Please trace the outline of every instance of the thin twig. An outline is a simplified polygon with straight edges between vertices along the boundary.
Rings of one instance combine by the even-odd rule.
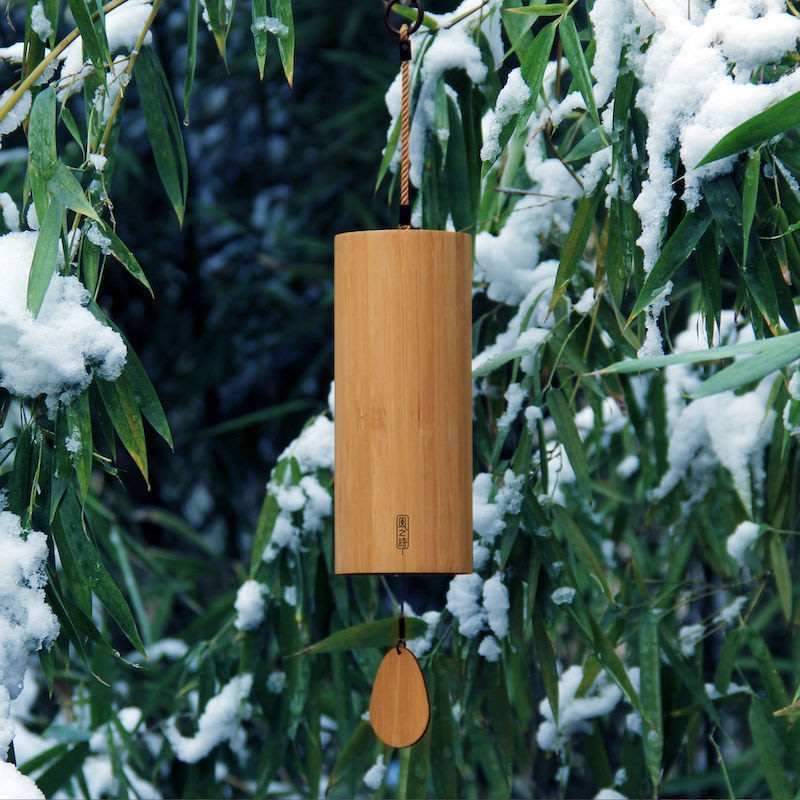
[[[451,20],[446,24],[442,26],[442,29],[448,30],[473,14],[479,11],[488,4],[491,0],[482,0],[482,2],[477,6],[461,14],[457,17]]]

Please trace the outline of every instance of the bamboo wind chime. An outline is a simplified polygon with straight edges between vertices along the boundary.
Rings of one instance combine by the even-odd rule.
[[[410,1],[417,17],[411,25],[393,26],[389,17],[398,0],[391,0],[385,7],[385,24],[399,39],[402,84],[400,181],[401,197],[398,229],[344,233],[335,238],[335,383],[336,391],[335,572],[342,575],[460,574],[472,572],[472,447],[471,320],[472,238],[464,233],[413,229],[409,185],[410,86],[411,36],[422,23],[423,9],[419,0]],[[419,664],[405,643],[405,620],[400,612],[397,644],[385,656],[377,674],[369,708],[374,732],[386,743],[400,748],[413,744],[423,736],[431,718],[427,690]]]

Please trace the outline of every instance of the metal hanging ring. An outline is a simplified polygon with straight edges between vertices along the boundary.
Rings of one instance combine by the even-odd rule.
[[[422,23],[424,15],[424,10],[422,6],[421,0],[411,0],[407,3],[402,2],[402,0],[390,0],[385,4],[384,17],[384,21],[388,30],[399,36],[401,32],[400,28],[395,27],[390,21],[390,15],[394,6],[399,3],[408,7],[416,9],[416,19],[408,26],[408,35],[412,34],[418,30]]]

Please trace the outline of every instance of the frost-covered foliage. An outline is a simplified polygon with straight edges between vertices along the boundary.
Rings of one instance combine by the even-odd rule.
[[[180,140],[150,41],[154,3],[127,0],[104,19],[111,60],[85,35],[16,92],[16,105],[0,112],[0,131],[21,138],[26,117],[31,133],[31,202],[19,186],[0,194],[5,246],[24,247],[28,272],[37,242],[53,240],[53,198],[62,201],[53,258],[36,268],[41,309],[20,282],[8,338],[46,328],[52,348],[72,348],[67,378],[60,355],[49,369],[18,371],[15,404],[2,408],[2,501],[25,529],[52,531],[51,600],[65,633],[35,671],[58,677],[57,713],[44,697],[0,707],[20,764],[44,782],[62,751],[76,766],[56,794],[168,796],[438,796],[794,796],[797,792],[797,673],[793,658],[800,395],[797,294],[800,283],[800,164],[796,129],[798,16],[783,0],[598,0],[568,5],[469,0],[442,14],[430,14],[414,37],[411,150],[415,225],[471,231],[475,239],[473,573],[427,582],[333,575],[334,404],[312,418],[270,467],[263,510],[252,535],[232,545],[208,526],[213,476],[199,476],[183,521],[156,509],[103,509],[93,488],[115,463],[105,438],[114,431],[147,477],[142,418],[169,440],[167,424],[134,354],[100,312],[100,276],[120,265],[145,284],[140,265],[117,237],[109,192],[119,164],[114,137],[131,77],[171,124],[140,127],[166,146],[154,150],[170,204],[182,220],[185,200]],[[408,618],[407,643],[424,668],[434,712],[427,738],[402,757],[374,741],[367,721],[369,687],[384,651],[397,643],[400,600]],[[294,30],[287,2],[254,7],[245,29],[262,67],[271,35],[291,81]],[[78,113],[82,152],[55,149],[68,171],[41,179],[59,101]],[[200,15],[221,50],[238,21],[231,4],[203,2]],[[42,60],[64,24],[37,2],[28,26]],[[396,171],[400,84],[395,79],[385,97],[390,117],[381,177]],[[232,396],[256,374],[258,338],[245,336],[221,358],[242,359],[249,374],[224,388]],[[158,525],[182,543],[168,552],[152,545],[152,531],[129,543],[119,518],[136,527]],[[68,296],[81,338],[50,308]],[[17,648],[16,675],[28,654],[53,637],[41,636]],[[21,72],[24,48],[13,44],[0,57]],[[125,635],[138,650],[118,660],[113,642]],[[23,344],[1,348],[0,365],[18,361]],[[142,596],[135,579],[146,572],[157,597]],[[212,161],[214,135],[210,132],[197,151]],[[268,198],[256,214],[280,225]],[[242,251],[220,245],[217,265]],[[250,557],[227,563],[238,546]],[[225,516],[242,513],[226,498]]]

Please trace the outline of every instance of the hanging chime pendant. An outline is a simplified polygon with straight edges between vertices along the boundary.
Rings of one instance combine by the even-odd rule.
[[[335,570],[337,574],[467,573],[472,571],[472,438],[471,321],[472,239],[464,233],[423,230],[386,230],[340,234],[335,240],[335,384],[336,398],[335,461]]]
[[[376,676],[370,702],[370,722],[376,734],[384,743],[397,748],[409,747],[421,739],[427,730],[430,720],[430,703],[424,676],[415,656],[402,642],[387,652],[382,661]]]

